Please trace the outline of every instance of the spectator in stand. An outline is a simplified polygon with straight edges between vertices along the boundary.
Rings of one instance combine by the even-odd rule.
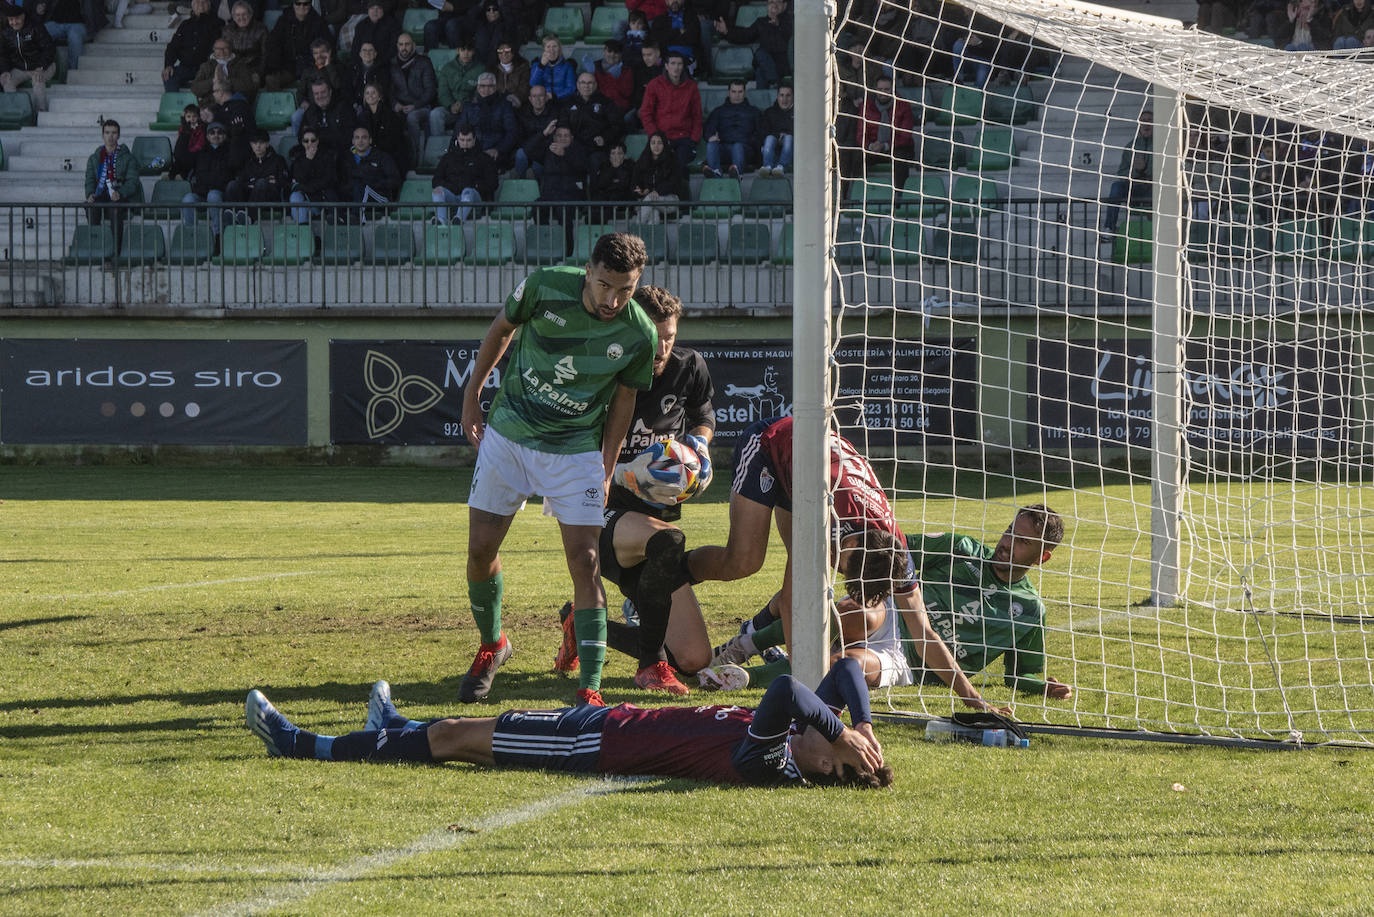
[[[707,65],[706,47],[700,21],[695,12],[687,8],[685,0],[667,0],[667,9],[664,14],[650,21],[650,36],[663,50],[665,58],[670,58],[673,52],[680,52],[689,62],[688,73],[694,72],[698,66],[705,72]]]
[[[464,107],[475,95],[478,79],[485,70],[484,65],[476,59],[474,46],[470,40],[460,39],[455,58],[446,64],[437,74],[437,104],[429,114],[429,132],[431,136],[448,134],[456,122]]]
[[[1332,20],[1333,50],[1357,50],[1362,47],[1362,41],[1365,34],[1369,29],[1374,28],[1374,9],[1369,0],[1347,0],[1337,10]]]
[[[687,74],[685,57],[680,51],[670,51],[666,59],[664,73],[653,80],[646,86],[639,113],[645,134],[662,132],[670,143],[680,163],[684,168],[694,159],[703,129],[701,97],[696,83]]]
[[[436,204],[447,205],[494,199],[499,176],[495,162],[479,148],[477,139],[470,125],[461,124],[456,129],[455,140],[439,162],[432,180],[432,199]],[[449,223],[448,206],[439,206],[434,220],[441,224]],[[467,220],[473,208],[460,206],[456,210],[457,219],[462,222]]]
[[[21,7],[9,7],[5,14],[5,27],[0,30],[0,87],[5,92],[15,92],[24,81],[32,82],[34,106],[40,111],[47,111],[46,84],[56,73],[56,50],[54,41],[45,28],[31,19]]]
[[[64,44],[68,47],[67,61],[68,69],[75,70],[79,68],[79,61],[87,38],[91,35],[84,17],[82,0],[40,0],[29,7],[36,23],[41,23],[56,44]]]
[[[116,252],[119,250],[123,226],[129,215],[124,208],[104,206],[140,200],[142,196],[138,165],[127,145],[120,143],[121,126],[115,120],[106,120],[102,125],[102,145],[95,150],[87,160],[85,172],[86,203],[95,205],[88,209],[88,219],[91,225],[100,225],[107,216],[112,228]]]
[[[233,5],[230,21],[223,26],[222,36],[229,44],[236,58],[242,60],[254,73],[260,81],[263,68],[266,62],[269,33],[263,22],[254,18],[252,6],[244,0],[240,0]]]
[[[363,90],[363,104],[359,110],[358,125],[368,128],[370,145],[388,154],[396,164],[402,175],[408,171],[413,161],[409,141],[406,135],[404,118],[387,103],[379,84],[368,84]]]
[[[530,173],[537,179],[542,173],[543,155],[557,125],[557,110],[549,101],[549,94],[542,85],[530,86],[527,106],[517,113],[517,128],[518,146],[515,151],[513,171],[516,178],[525,179]]]
[[[332,36],[322,16],[314,10],[309,0],[292,0],[291,13],[282,15],[270,33],[263,85],[268,90],[278,91],[291,88],[313,64],[312,44],[318,39],[323,39],[332,44]]]
[[[537,201],[555,204],[586,200],[585,186],[588,178],[588,151],[576,140],[570,127],[560,121],[547,147],[542,175],[539,182],[540,193]],[[564,205],[535,208],[536,222],[561,224],[565,231],[565,250],[571,243],[576,210]]]
[[[310,86],[312,101],[301,113],[302,117],[295,132],[299,138],[306,129],[313,130],[321,139],[323,144],[336,155],[349,146],[357,120],[354,108],[342,94],[337,94],[327,81],[322,78]]]
[[[463,14],[460,7],[467,5],[460,0],[457,4],[452,0],[442,0],[437,17],[426,22],[423,28],[422,43],[428,52],[441,46],[456,48],[460,39]]]
[[[576,67],[573,62],[564,58],[561,41],[556,36],[547,36],[543,39],[541,57],[531,64],[530,86],[541,85],[547,90],[551,98],[556,101],[576,93]]]
[[[429,111],[437,102],[437,78],[429,58],[425,55],[417,53],[413,39],[408,33],[402,32],[396,40],[396,57],[391,64],[391,103],[394,110],[405,118],[406,134],[411,146],[410,162],[417,161],[422,153],[429,124]]]
[[[589,197],[592,201],[611,202],[627,202],[637,200],[634,188],[634,165],[627,158],[624,141],[616,141],[610,146],[607,161],[592,173],[589,189]],[[605,223],[624,218],[628,209],[624,207],[602,207],[591,218]]]
[[[650,41],[643,44],[637,56],[632,59],[631,68],[633,72],[635,83],[626,117],[627,129],[634,129],[642,127],[639,112],[646,87],[651,81],[664,73],[664,65],[658,44]]]
[[[668,9],[666,0],[626,0],[625,6],[629,12],[630,23],[633,29],[634,14],[638,12],[644,16],[646,25],[655,19],[667,13]]]
[[[256,205],[280,203],[286,199],[290,183],[288,167],[284,158],[271,147],[269,135],[266,130],[256,129],[249,136],[250,153],[242,162],[233,180],[229,182],[224,195],[226,200],[233,203],[250,203]],[[261,219],[261,207],[241,208],[231,211],[237,222],[245,224],[255,219]]]
[[[338,189],[339,171],[339,150],[330,149],[324,144],[321,136],[314,128],[307,126],[301,130],[300,144],[291,151],[290,176],[290,201],[294,204],[337,202],[340,198]],[[292,206],[291,211],[293,219],[299,224],[305,224],[321,211],[320,207]]]
[[[504,40],[498,43],[496,50],[496,60],[491,69],[496,79],[496,91],[518,112],[525,108],[531,88],[530,81],[531,68],[529,62],[517,56],[513,45],[510,41]]]
[[[871,91],[865,93],[859,132],[859,145],[864,152],[866,164],[891,164],[895,187],[903,187],[912,165],[914,154],[914,113],[910,103],[894,94],[892,78],[881,74],[873,79]]]
[[[1219,34],[1233,30],[1239,18],[1239,12],[1245,7],[1244,0],[1199,0],[1196,22],[1199,30]]]
[[[183,110],[174,148],[169,177],[179,179],[190,175],[194,168],[196,154],[206,145],[205,126],[200,117],[200,105],[188,104]]]
[[[501,6],[502,16],[510,25],[517,44],[532,40],[542,24],[548,6],[558,4],[539,0],[498,0]]]
[[[1122,151],[1115,178],[1104,201],[1111,205],[1105,210],[1103,228],[1110,233],[1116,232],[1119,220],[1120,204],[1125,203],[1131,208],[1145,207],[1149,206],[1152,194],[1153,168],[1152,152],[1153,146],[1153,125],[1152,110],[1147,108],[1139,115],[1137,131],[1130,145]]]
[[[371,42],[384,63],[389,64],[395,59],[397,52],[397,39],[402,31],[402,23],[396,15],[388,14],[382,0],[368,0],[365,17],[356,24],[353,36],[353,46],[355,50],[361,42]]]
[[[638,61],[640,49],[648,40],[648,20],[642,10],[631,10],[620,38],[622,44],[624,57],[632,63]]]
[[[342,50],[352,47],[351,34],[348,41],[343,41],[343,32],[345,27],[353,17],[353,7],[350,0],[320,0],[319,11],[331,35],[336,41],[336,46]]]
[[[599,91],[624,113],[630,109],[635,90],[635,76],[633,70],[623,62],[623,44],[615,39],[609,39],[603,45],[603,57],[587,69],[593,73]]]
[[[385,86],[389,81],[389,67],[381,62],[375,47],[369,41],[357,46],[355,60],[352,62],[350,100],[355,106],[361,106],[365,87],[370,84]]]
[[[370,131],[361,124],[354,132],[352,148],[344,155],[344,171],[350,201],[370,203],[387,203],[395,198],[399,190],[403,175],[394,159],[385,152],[372,145]],[[365,215],[373,213],[369,208]]]
[[[793,36],[793,15],[785,0],[768,0],[766,16],[743,28],[729,26],[723,17],[715,21],[715,31],[734,44],[755,46],[753,60],[756,84],[761,88],[773,88],[792,75],[791,61]]]
[[[502,43],[507,43],[515,50],[521,42],[518,28],[505,18],[499,5],[492,0],[487,0],[479,9],[480,18],[474,25],[472,32],[474,47],[479,61],[493,66],[499,62],[499,48]],[[519,59],[523,63],[529,63]]]
[[[763,112],[760,131],[763,137],[761,152],[762,163],[758,175],[783,176],[793,162],[794,89],[788,85],[778,87],[775,103]]]
[[[1289,0],[1286,19],[1279,19],[1273,35],[1275,45],[1291,51],[1331,50],[1332,23],[1324,7],[1319,7],[1316,0]]]
[[[213,89],[216,84],[227,86],[231,94],[238,93],[249,99],[257,92],[257,74],[244,62],[236,57],[229,42],[222,37],[215,40],[211,57],[202,64],[190,85],[191,91],[203,106],[213,103]]]
[[[215,84],[212,90],[213,103],[203,108],[202,118],[207,124],[217,121],[226,126],[228,133],[228,141],[236,157],[241,159],[248,154],[247,145],[249,136],[256,128],[255,117],[253,108],[241,93],[235,93],[225,84]]]
[[[346,97],[351,79],[349,69],[335,59],[333,45],[326,39],[316,39],[311,45],[311,63],[301,71],[298,86],[298,100],[302,109],[311,99],[310,88],[312,84],[321,79],[325,80],[330,86],[335,96]]]
[[[209,0],[191,0],[191,17],[180,24],[165,49],[162,76],[165,92],[178,91],[194,78],[201,64],[209,58],[215,41],[223,30],[223,23],[211,13]]]
[[[676,218],[677,210],[654,206],[653,202],[675,202],[689,197],[687,176],[667,137],[660,131],[650,135],[644,152],[636,164],[633,175],[634,192],[641,201],[652,202],[638,209],[640,222],[652,223],[661,222],[665,215],[670,219]]]
[[[483,72],[478,79],[475,96],[464,109],[458,120],[459,127],[468,127],[473,131],[478,149],[491,159],[498,171],[510,166],[512,155],[518,141],[518,125],[514,110],[504,98],[497,94],[495,75]]]
[[[216,205],[224,201],[226,189],[237,173],[241,158],[235,155],[230,145],[226,126],[218,121],[209,123],[206,129],[206,144],[196,155],[195,164],[189,177],[191,189],[183,198],[181,214],[182,222],[188,226],[194,226],[197,220],[197,203],[206,202]],[[219,207],[211,207],[209,211],[209,220],[214,235],[218,237],[221,229],[223,213]]]
[[[707,117],[703,131],[707,139],[706,162],[703,166],[703,174],[709,177],[721,177],[722,152],[728,152],[730,161],[727,171],[730,177],[738,178],[747,165],[750,150],[758,141],[761,123],[761,112],[747,100],[745,82],[738,80],[729,83],[726,100]]]
[[[596,171],[606,161],[610,145],[622,137],[623,114],[599,89],[596,78],[592,73],[585,72],[578,75],[576,94],[563,101],[559,120],[568,124],[576,141],[587,153],[587,171]]]

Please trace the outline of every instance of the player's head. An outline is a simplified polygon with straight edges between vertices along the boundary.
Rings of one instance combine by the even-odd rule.
[[[847,786],[859,788],[879,788],[893,785],[894,777],[892,766],[884,764],[875,772],[858,771],[836,761],[831,743],[816,729],[809,727],[792,737],[789,744],[794,763],[809,784],[820,786]]]
[[[1045,504],[1034,504],[1020,509],[994,548],[992,564],[995,573],[1006,582],[1013,582],[1022,578],[1029,569],[1047,561],[1064,536],[1063,519]]]
[[[626,233],[607,233],[597,240],[586,270],[586,278],[583,288],[583,304],[588,312],[603,321],[608,321],[616,317],[631,299],[647,261],[647,254],[643,241],[637,236]]]
[[[844,585],[847,595],[862,607],[870,607],[881,603],[891,594],[894,579],[902,572],[903,552],[900,544],[892,533],[877,529],[866,529],[843,540],[838,558],[838,571],[845,579]]]
[[[639,287],[634,296],[635,300],[655,324],[658,332],[658,349],[655,353],[653,371],[655,376],[661,375],[666,366],[676,339],[678,322],[682,312],[681,300],[662,287],[649,285]]]

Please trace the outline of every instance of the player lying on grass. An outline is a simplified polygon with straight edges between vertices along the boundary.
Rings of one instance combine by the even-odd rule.
[[[1044,676],[1044,603],[1026,575],[1030,569],[1048,561],[1065,534],[1062,518],[1049,507],[1038,504],[1021,508],[994,548],[970,536],[946,533],[921,537],[919,547],[920,582],[927,618],[966,674],[973,675],[1003,657],[1005,683],[1014,689],[1061,700],[1072,697],[1072,688],[1051,676]],[[852,601],[841,601],[838,609],[844,653],[862,663],[868,685],[879,687],[939,682],[915,651],[909,612],[898,610],[890,598],[881,605],[862,609]],[[719,662],[739,664],[783,639],[781,623],[766,609],[742,627],[740,634],[714,652]],[[754,683],[773,671],[760,667],[749,670]]]
[[[837,572],[844,578],[846,591],[860,608],[879,606],[891,595],[912,626],[914,646],[926,669],[951,686],[967,705],[978,710],[996,709],[982,699],[928,621],[905,540],[888,500],[871,466],[846,439],[831,433],[830,478],[833,483],[831,522]],[[735,450],[727,545],[700,547],[688,552],[689,571],[696,580],[734,580],[753,574],[763,566],[771,522],[774,518],[788,556],[781,588],[770,602],[774,615],[781,618],[786,643],[791,649],[791,583],[792,417],[763,420],[745,430]],[[711,665],[728,662],[717,656]]]
[[[867,692],[858,663],[845,659],[828,674],[815,693],[789,676],[775,680],[756,709],[726,706],[639,708],[626,704],[611,707],[584,705],[556,710],[507,711],[496,717],[443,719],[425,722],[406,719],[391,703],[389,685],[382,680],[373,687],[365,729],[338,737],[316,735],[294,726],[257,690],[250,691],[245,704],[247,725],[264,743],[270,755],[340,761],[466,762],[490,766],[532,768],[562,772],[681,777],[713,782],[767,786],[806,783],[844,783],[870,787],[891,785],[892,773],[873,734]],[[845,727],[836,712],[848,707],[854,728]]]
[[[613,232],[598,238],[586,269],[561,267],[536,270],[516,288],[492,323],[478,351],[463,400],[462,419],[465,435],[479,449],[469,497],[467,573],[469,599],[480,637],[478,652],[459,687],[459,699],[466,703],[487,697],[497,669],[510,657],[513,648],[501,627],[503,584],[500,549],[514,517],[527,498],[541,494],[557,518],[574,593],[574,625],[584,653],[577,697],[582,701],[599,704],[606,621],[605,595],[598,573],[598,544],[608,483],[633,411],[635,390],[650,386],[657,337],[652,323],[631,298],[647,260],[644,244],[637,236]],[[509,347],[512,355],[487,413],[481,396],[489,376]]]
[[[675,344],[682,310],[681,301],[661,286],[642,286],[635,292],[635,300],[655,324],[658,335],[652,387],[637,394],[631,426],[614,473],[599,543],[601,577],[617,584],[638,615],[637,627],[610,620],[607,625],[607,645],[637,659],[636,686],[683,696],[690,692],[674,671],[692,674],[708,667],[712,650],[702,612],[684,567],[685,536],[675,524],[681,517],[680,500],[703,492],[712,477],[708,445],[714,433],[713,385],[708,367],[698,352]],[[701,466],[695,489],[688,495],[654,480],[647,468],[650,447],[671,438],[694,449]],[[569,603],[562,608],[564,639],[554,663],[555,672],[570,672],[578,666],[578,650]],[[719,687],[709,672],[703,674],[703,683]]]

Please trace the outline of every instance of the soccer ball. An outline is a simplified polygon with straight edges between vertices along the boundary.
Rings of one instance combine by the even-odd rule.
[[[688,445],[671,439],[654,443],[644,451],[634,464],[639,465],[642,458],[647,457],[649,461],[643,466],[646,473],[636,472],[637,493],[642,499],[665,506],[679,504],[697,493],[700,486],[701,465],[697,453]]]

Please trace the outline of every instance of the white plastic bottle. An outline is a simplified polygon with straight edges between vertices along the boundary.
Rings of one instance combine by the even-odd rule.
[[[1028,739],[1022,738],[1005,729],[989,729],[966,727],[944,718],[934,718],[928,721],[925,734],[927,740],[941,742],[958,741],[990,747],[1013,747],[1026,748],[1029,744]]]

